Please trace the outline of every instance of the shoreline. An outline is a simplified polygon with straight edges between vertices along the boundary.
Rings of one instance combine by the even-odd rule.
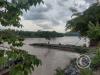
[[[32,44],[28,44],[31,46],[44,47],[45,48],[56,49],[60,50],[73,52],[82,53],[86,53],[88,50],[88,48],[86,47],[77,46],[73,45],[68,45],[60,44],[56,44],[42,43],[34,43]]]

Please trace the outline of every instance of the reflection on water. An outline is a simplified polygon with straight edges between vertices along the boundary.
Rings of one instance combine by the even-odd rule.
[[[53,49],[43,48],[29,46],[29,44],[36,43],[46,43],[49,41],[42,38],[28,38],[24,40],[25,45],[21,48],[25,50],[26,50],[31,54],[38,55],[36,56],[42,60],[42,65],[35,69],[35,71],[31,74],[34,75],[54,75],[55,69],[58,67],[64,68],[70,61],[71,59],[76,57],[80,55],[76,53],[62,51]],[[84,38],[79,39],[78,37],[60,37],[62,38],[58,38],[50,40],[50,44],[51,43],[59,44],[57,43],[66,44],[81,45],[83,45],[85,42],[88,47],[88,44],[89,40],[88,39],[84,40]]]

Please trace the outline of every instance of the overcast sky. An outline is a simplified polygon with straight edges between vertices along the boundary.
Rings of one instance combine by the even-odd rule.
[[[44,4],[38,5],[36,7],[32,6],[29,11],[25,12],[26,11],[22,11],[24,12],[23,16],[21,16],[22,20],[21,19],[21,24],[23,24],[24,28],[23,26],[22,30],[30,31],[45,30],[54,31],[54,30],[58,32],[65,32],[65,26],[67,21],[71,19],[72,12],[69,10],[69,8],[74,7],[80,12],[81,12],[87,9],[91,3],[92,3],[96,0],[44,0]]]

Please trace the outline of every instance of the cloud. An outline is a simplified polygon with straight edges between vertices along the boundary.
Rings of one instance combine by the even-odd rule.
[[[92,4],[90,3],[95,3],[97,1],[95,0],[85,0],[87,3]]]
[[[65,26],[67,21],[71,19],[71,15],[73,14],[71,10],[68,8],[75,8],[80,12],[82,12],[88,8],[91,4],[96,2],[96,0],[44,0],[44,4],[37,5],[36,7],[32,6],[31,8],[30,6],[30,10],[26,12],[24,10],[23,13],[24,13],[21,20],[21,24],[23,24],[23,28],[21,29],[22,28],[7,27],[6,28],[10,28],[21,30],[30,31],[44,30],[55,31],[53,30],[60,32],[65,32]],[[5,27],[0,26],[1,29],[5,29],[5,28]],[[12,0],[8,0],[10,1]]]
[[[36,7],[32,6],[30,9],[30,11],[26,12],[24,10],[24,16],[23,14],[24,19],[29,20],[34,20],[47,19],[44,13],[44,12],[48,12],[51,8],[52,10],[52,6],[49,4],[44,6],[43,4],[41,5],[39,7],[39,5]]]
[[[49,25],[45,24],[38,24],[37,26],[41,27],[43,31],[44,30],[48,30],[53,28]]]
[[[36,27],[37,31],[38,29],[47,30],[55,30],[61,32],[65,31],[66,20],[67,21],[71,19],[72,12],[68,9],[71,7],[72,7],[76,8],[79,12],[82,12],[87,9],[90,5],[91,4],[95,2],[95,0],[44,0],[44,2],[45,4],[38,5],[37,7],[32,6],[29,11],[25,12],[26,11],[22,11],[24,12],[23,17],[25,21],[24,22],[27,20],[36,25],[37,25],[37,29]],[[25,26],[24,24],[26,23],[22,24]]]

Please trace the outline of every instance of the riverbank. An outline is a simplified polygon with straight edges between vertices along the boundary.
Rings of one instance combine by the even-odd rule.
[[[44,47],[45,48],[56,49],[66,51],[68,51],[80,53],[86,53],[89,49],[90,48],[78,46],[72,45],[68,45],[60,44],[56,44],[42,43],[34,43],[29,45],[33,46]]]

